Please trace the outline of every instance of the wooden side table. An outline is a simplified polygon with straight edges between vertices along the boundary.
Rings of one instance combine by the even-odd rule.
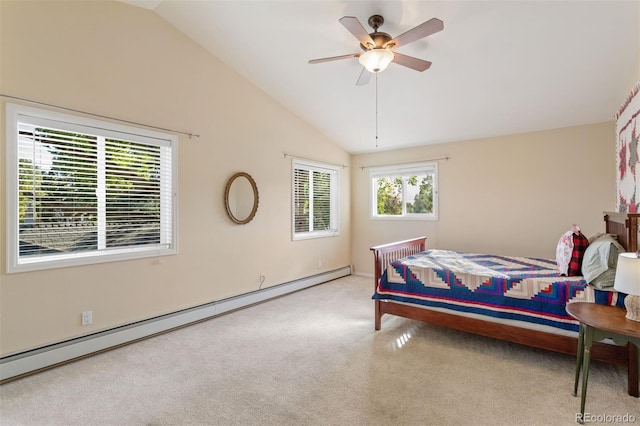
[[[577,388],[581,369],[584,363],[584,371],[582,377],[581,403],[579,423],[583,423],[586,396],[590,362],[590,350],[593,342],[609,338],[619,345],[633,344],[640,349],[640,322],[632,321],[625,318],[626,312],[624,308],[585,302],[575,302],[567,305],[566,310],[568,314],[580,322],[580,327],[576,360],[576,369],[573,395],[577,397]],[[640,370],[640,357],[636,356],[637,360],[637,366],[628,361],[629,375],[628,391],[631,396],[639,397],[638,380],[638,374]]]

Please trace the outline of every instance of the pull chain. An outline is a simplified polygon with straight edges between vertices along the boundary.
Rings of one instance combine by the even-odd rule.
[[[375,73],[375,145],[377,149],[378,147],[378,95],[378,73]]]

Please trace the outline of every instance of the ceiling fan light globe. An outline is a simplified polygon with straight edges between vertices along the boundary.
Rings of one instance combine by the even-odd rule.
[[[394,54],[391,50],[382,48],[376,48],[369,50],[359,56],[359,60],[360,64],[364,66],[369,72],[375,73],[383,71],[390,64],[394,58]]]

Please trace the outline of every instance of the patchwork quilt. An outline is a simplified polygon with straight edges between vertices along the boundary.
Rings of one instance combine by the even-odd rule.
[[[565,304],[578,301],[623,306],[623,302],[616,292],[601,291],[588,285],[581,276],[566,277],[559,274],[555,260],[467,253],[443,250],[429,250],[393,262],[380,279],[373,299],[386,300],[488,316],[488,317],[522,321],[529,323],[554,327],[563,330],[578,331],[578,323],[566,313]]]

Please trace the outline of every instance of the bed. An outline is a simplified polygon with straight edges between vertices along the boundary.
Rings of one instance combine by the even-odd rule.
[[[498,339],[576,356],[578,323],[565,312],[565,304],[576,300],[623,306],[615,292],[595,290],[580,277],[560,277],[556,267],[553,275],[548,272],[556,266],[555,260],[509,257],[426,249],[426,236],[373,247],[375,290],[373,297],[375,305],[375,329],[380,331],[383,315],[389,314]],[[637,360],[638,352],[634,345],[620,346],[599,342],[592,347],[592,359],[623,365],[628,367],[628,393],[633,396],[639,397]],[[640,214],[604,212],[605,234],[615,234],[618,243],[627,251],[638,251],[638,222]],[[474,265],[467,275],[461,276],[457,264]],[[522,276],[512,282],[508,275],[515,269]],[[453,264],[455,273],[441,268]],[[488,280],[484,268],[493,270]],[[483,278],[473,279],[474,273]],[[532,296],[531,286],[537,288]],[[523,284],[529,278],[528,288]],[[548,305],[544,299],[551,300]]]

